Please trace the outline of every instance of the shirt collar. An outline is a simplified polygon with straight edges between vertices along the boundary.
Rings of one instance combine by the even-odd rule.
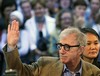
[[[81,65],[80,69],[76,72],[74,73],[80,73],[81,76],[82,72],[82,61],[80,61],[80,65]],[[70,72],[70,71],[64,63],[64,67],[63,72]]]

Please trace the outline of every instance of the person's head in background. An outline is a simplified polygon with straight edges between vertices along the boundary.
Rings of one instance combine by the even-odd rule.
[[[45,12],[46,6],[43,0],[36,0],[32,2],[32,6],[34,11],[35,17],[36,17],[40,18],[44,16],[46,11]]]
[[[16,10],[16,4],[15,0],[2,0],[1,10],[2,16],[6,19],[4,20],[9,21],[9,17],[11,12],[15,10]],[[8,23],[7,22],[7,24],[8,24]]]
[[[59,10],[59,7],[58,0],[45,0],[47,11],[48,13],[51,17],[55,18],[56,14]]]
[[[66,9],[71,10],[73,5],[73,4],[72,0],[59,0],[59,4],[61,9]]]
[[[75,27],[79,28],[80,29],[84,27],[85,27],[85,18],[84,17],[87,6],[86,2],[84,1],[86,0],[76,0],[75,2],[74,0],[73,7],[75,8],[73,8],[74,22]]]
[[[97,12],[98,14],[98,12],[100,9],[100,0],[90,0],[90,3],[91,13],[95,15]]]
[[[91,28],[82,28],[81,31],[82,32],[85,34],[86,34],[87,40],[87,45],[86,45],[82,55],[82,57],[84,60],[94,64],[94,60],[96,64],[97,61],[94,59],[96,59],[99,53],[100,45],[99,40],[100,42],[100,38],[96,31]]]
[[[21,9],[25,19],[27,20],[28,19],[32,17],[32,6],[29,0],[22,0],[20,3]]]
[[[77,17],[84,16],[87,6],[86,2],[83,0],[76,0],[73,4],[73,12],[76,17],[77,19]]]
[[[14,11],[12,12],[11,13],[9,19],[9,21],[10,23],[15,20],[19,22],[20,28],[21,29],[23,28],[21,28],[23,24],[23,18],[24,20],[22,13],[19,11]]]
[[[69,27],[73,27],[73,21],[74,23],[73,19],[74,21],[73,16],[73,15],[71,11],[69,10],[64,9],[60,11],[57,16],[56,21],[56,27],[62,30]]]

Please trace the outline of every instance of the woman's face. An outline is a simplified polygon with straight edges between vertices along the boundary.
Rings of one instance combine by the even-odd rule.
[[[62,14],[61,17],[61,28],[64,29],[69,27],[72,26],[72,17],[70,12],[66,12]]]
[[[99,44],[100,46],[99,42],[98,37],[91,33],[87,33],[86,35],[87,37],[87,44],[83,53],[83,56],[88,57],[86,58],[92,59],[97,57],[99,52]]]
[[[15,10],[15,5],[10,6],[6,7],[4,11],[4,15],[7,20],[9,20],[10,13]]]
[[[78,5],[80,6],[76,6],[74,10],[75,15],[78,17],[82,16],[83,17],[85,13],[86,7],[87,6]]]

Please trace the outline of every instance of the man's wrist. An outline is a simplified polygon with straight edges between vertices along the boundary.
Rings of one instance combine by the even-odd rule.
[[[17,47],[15,46],[14,46],[7,44],[7,50],[8,52],[12,51]]]

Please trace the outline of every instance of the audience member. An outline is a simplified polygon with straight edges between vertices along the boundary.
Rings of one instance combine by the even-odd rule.
[[[86,34],[87,40],[87,45],[85,46],[85,50],[83,52],[82,56],[83,60],[84,60],[91,63],[95,65],[99,68],[100,68],[100,61],[99,63],[97,59],[98,57],[100,48],[100,44],[99,41],[100,43],[100,38],[96,31],[91,28],[84,28],[80,30],[85,34]]]
[[[24,17],[24,23],[33,16],[34,13],[33,12],[31,3],[27,0],[22,0],[20,3],[21,10]],[[23,23],[23,25],[24,25],[24,24]]]
[[[47,10],[47,14],[52,17],[55,18],[56,16],[59,11],[59,7],[58,0],[44,0],[46,5]]]
[[[6,30],[8,26],[10,13],[15,10],[16,10],[16,4],[15,0],[2,0],[1,10],[2,18],[0,20],[0,27],[3,27],[1,28]]]
[[[31,53],[32,51],[33,53],[31,54],[35,53],[35,56],[34,54],[36,61],[38,57],[42,55],[47,55],[48,53],[47,49],[48,51],[48,42],[49,44],[48,39],[49,37],[53,30],[54,32],[55,28],[55,19],[49,16],[45,15],[45,13],[46,5],[40,0],[36,1],[35,1],[32,6],[33,6],[34,14],[34,15],[31,19],[27,20],[25,24],[25,28],[26,28],[29,34],[30,46]]]
[[[73,7],[74,19],[74,26],[75,26],[80,29],[81,28],[85,27],[85,18],[84,18],[86,7],[87,9],[87,5],[85,1],[83,0],[76,0],[73,4],[74,9]]]
[[[66,28],[70,27],[74,27],[73,22],[74,22],[73,15],[71,11],[66,9],[62,9],[64,10],[61,10],[58,14],[56,18],[56,28],[51,35],[50,38],[49,52],[54,56],[57,56],[58,54],[56,45],[55,45],[58,41],[58,37],[61,31],[65,29]]]
[[[90,6],[88,6],[88,7],[85,14],[85,21],[86,27],[92,28],[91,27],[95,26],[96,22],[95,19],[99,16],[97,16],[99,12],[100,8],[100,0],[90,0]]]
[[[59,6],[61,10],[66,9],[68,10],[72,10],[73,6],[73,0],[59,0]]]

